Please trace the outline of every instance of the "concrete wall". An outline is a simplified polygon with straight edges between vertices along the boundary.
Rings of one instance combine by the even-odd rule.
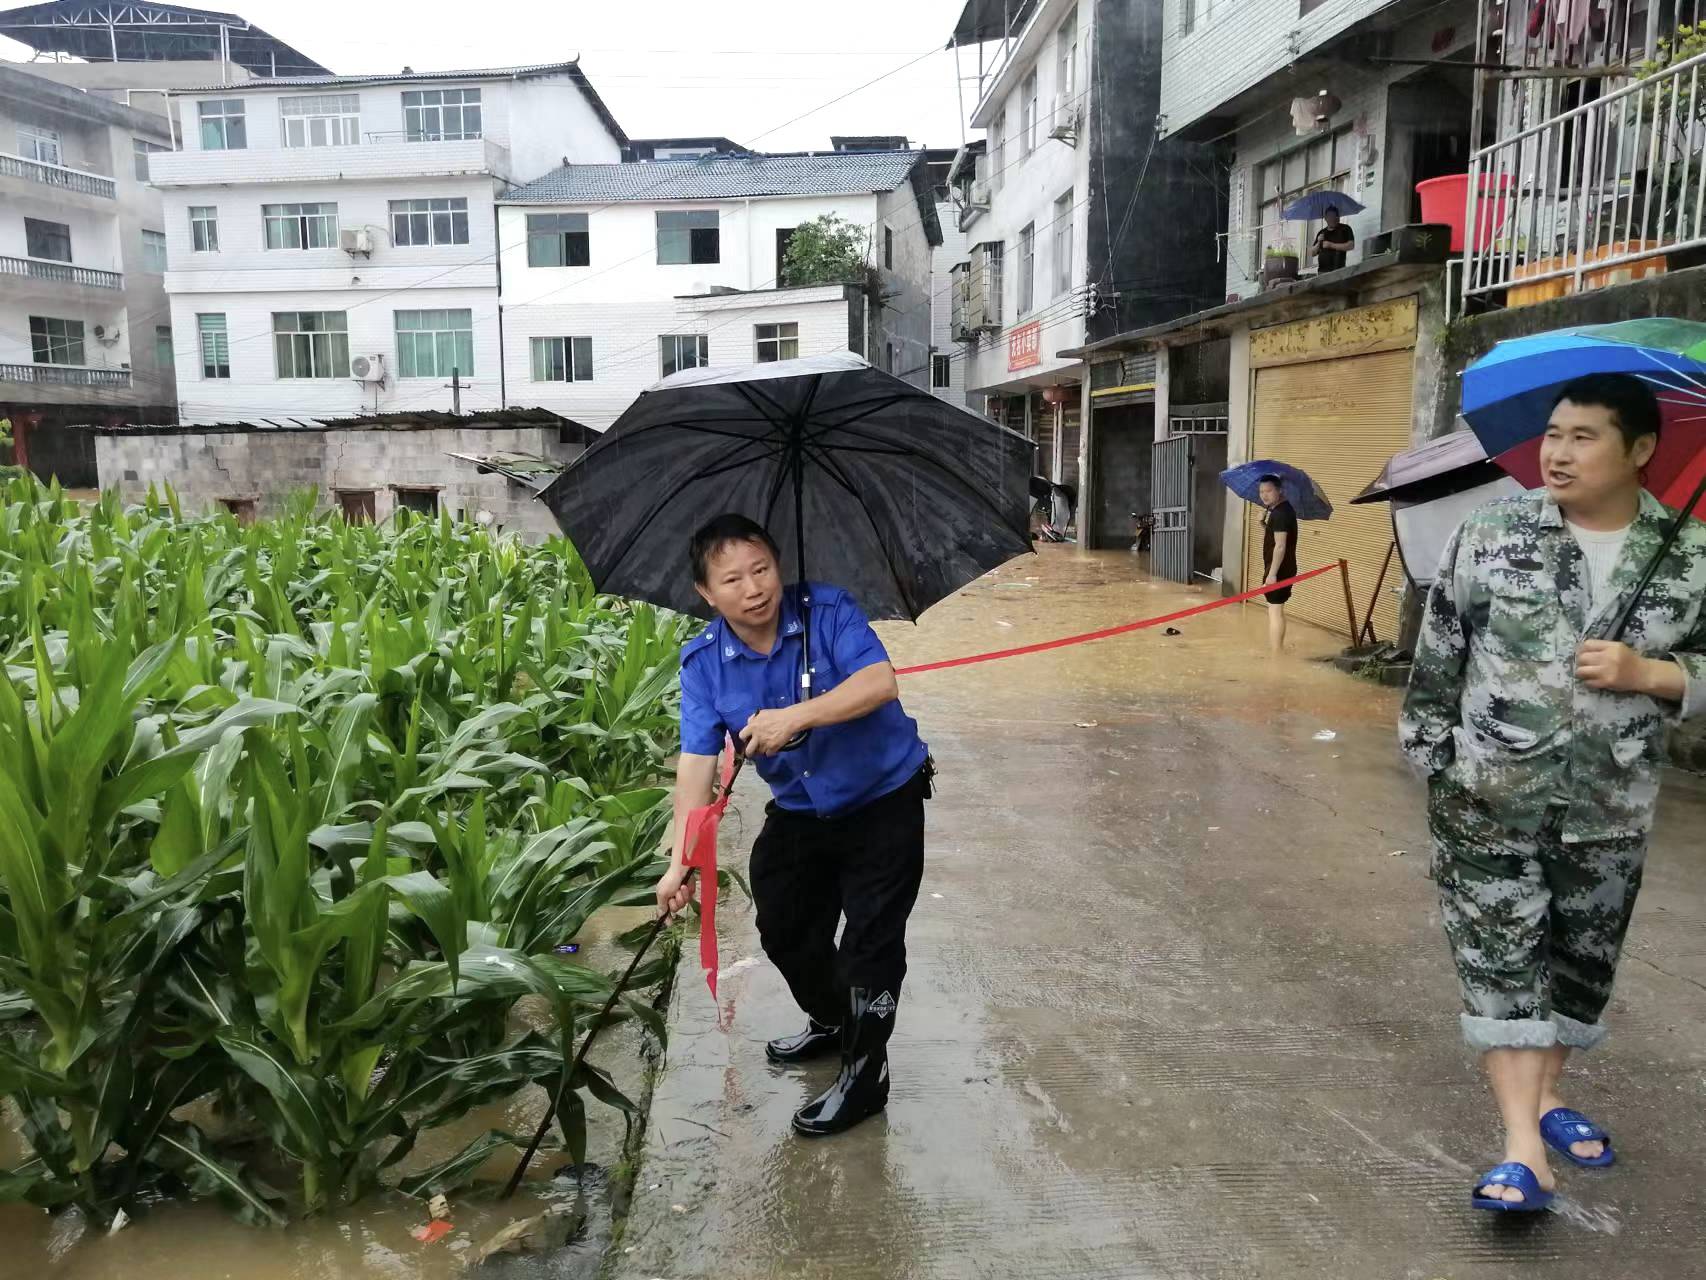
[[[234,62],[222,65],[217,61],[194,60],[190,61],[106,62],[59,62],[37,61],[27,64],[30,73],[84,91],[107,100],[164,117],[173,114],[168,91],[204,86],[225,78],[235,85],[255,78],[250,71]]]
[[[173,485],[187,511],[212,510],[224,499],[254,499],[259,516],[279,514],[294,491],[316,488],[324,505],[336,504],[338,490],[374,490],[377,519],[388,519],[397,508],[396,486],[438,489],[441,508],[473,518],[489,513],[492,523],[536,541],[559,531],[549,512],[528,490],[496,474],[479,475],[474,466],[448,456],[451,452],[477,456],[512,453],[569,461],[581,450],[559,443],[555,428],[476,428],[389,430],[266,431],[157,434],[102,434],[96,438],[96,451],[101,487],[117,489],[125,501],[139,501],[151,485]]]
[[[933,356],[948,356],[948,384],[942,387],[932,387],[933,394],[956,405],[965,406],[972,402],[966,391],[966,353],[953,336],[951,326],[952,309],[951,270],[955,265],[967,261],[969,254],[969,240],[959,226],[957,207],[949,200],[937,204],[937,214],[943,236],[943,244],[932,251],[931,280],[931,344]]]
[[[912,385],[929,389],[933,322],[933,256],[915,191],[909,183],[891,192],[881,193],[876,198],[877,226],[873,234],[872,260],[881,282],[882,304],[872,309],[872,346],[866,357],[881,368],[885,366],[885,348],[894,347],[892,372]],[[883,266],[884,230],[893,232],[893,268]]]

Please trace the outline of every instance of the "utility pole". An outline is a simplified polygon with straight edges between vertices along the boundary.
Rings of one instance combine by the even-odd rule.
[[[449,386],[453,393],[453,414],[461,416],[461,389],[462,385],[460,379],[459,368],[452,368],[452,381]]]

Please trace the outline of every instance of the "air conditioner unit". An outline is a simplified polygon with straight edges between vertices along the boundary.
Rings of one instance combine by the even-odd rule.
[[[1048,137],[1075,145],[1080,125],[1079,104],[1074,96],[1055,94],[1051,106],[1051,118],[1053,122]]]
[[[974,181],[970,186],[969,200],[972,206],[987,208],[990,203],[990,189],[987,181]]]
[[[384,356],[381,352],[371,355],[354,357],[351,361],[351,377],[358,382],[383,384],[385,381]]]
[[[371,230],[364,228],[344,228],[340,230],[340,246],[343,251],[355,255],[371,255],[374,245]]]

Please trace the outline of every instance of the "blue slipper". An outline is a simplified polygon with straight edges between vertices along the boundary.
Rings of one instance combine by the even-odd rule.
[[[1522,1163],[1508,1162],[1495,1167],[1477,1181],[1472,1191],[1472,1204],[1475,1208],[1503,1212],[1534,1212],[1548,1209],[1554,1198],[1554,1193],[1543,1189],[1532,1169]],[[1487,1184],[1512,1187],[1522,1192],[1524,1199],[1518,1203],[1479,1195],[1479,1189]]]
[[[1547,1145],[1577,1166],[1587,1168],[1601,1168],[1613,1165],[1615,1158],[1609,1134],[1579,1112],[1566,1108],[1554,1108],[1541,1117],[1539,1124],[1541,1134]],[[1578,1156],[1569,1149],[1573,1142],[1602,1141],[1605,1147],[1600,1157],[1588,1159]]]

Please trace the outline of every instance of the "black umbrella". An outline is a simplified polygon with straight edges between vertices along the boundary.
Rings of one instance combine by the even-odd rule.
[[[690,537],[705,521],[725,512],[742,513],[768,528],[801,582],[809,575],[849,591],[871,617],[911,619],[976,578],[1026,550],[1034,445],[1026,437],[875,369],[857,356],[842,354],[724,369],[694,369],[670,376],[647,391],[542,494],[600,590],[706,617],[708,610],[694,589],[687,554]]]
[[[1488,458],[1481,443],[1471,430],[1464,429],[1436,438],[1416,447],[1399,452],[1389,459],[1379,476],[1350,501],[1355,504],[1397,500],[1427,501],[1476,488],[1502,479],[1507,474]]]

